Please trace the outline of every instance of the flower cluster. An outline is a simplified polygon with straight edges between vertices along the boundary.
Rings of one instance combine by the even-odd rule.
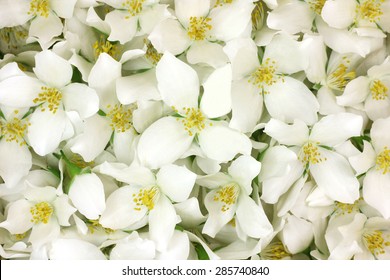
[[[390,30],[390,0],[8,0],[0,0],[0,257],[7,259],[390,259],[390,51],[388,34]]]

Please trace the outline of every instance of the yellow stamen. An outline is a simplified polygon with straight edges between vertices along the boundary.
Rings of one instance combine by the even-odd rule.
[[[382,9],[381,11],[381,6],[384,1],[385,0],[363,0],[357,7],[357,11],[356,11],[360,18],[367,20],[371,22],[375,22],[378,21],[383,14]]]
[[[53,213],[53,209],[51,205],[49,203],[45,202],[41,202],[34,205],[34,206],[30,208],[30,212],[32,216],[31,222],[38,224],[42,222],[42,223],[47,224],[50,218]]]
[[[195,108],[182,108],[185,112],[185,118],[179,120],[183,121],[182,122],[186,131],[188,132],[191,137],[195,134],[193,133],[198,133],[204,129],[205,127],[205,122],[206,118],[200,110],[201,109]]]
[[[119,51],[119,49],[117,45],[113,44],[102,36],[101,35],[100,40],[96,41],[93,46],[95,55],[95,59],[99,57],[101,53],[106,53],[112,57],[112,58],[116,59]]]
[[[254,30],[259,30],[263,27],[264,13],[264,9],[263,2],[261,1],[257,1],[256,3],[255,1],[255,6],[253,10],[252,11],[251,18],[252,22],[252,26]]]
[[[256,71],[251,74],[249,79],[248,82],[253,84],[262,89],[264,94],[268,94],[269,92],[264,89],[265,86],[270,86],[274,84],[281,79],[283,83],[284,81],[282,77],[275,74],[276,69],[275,65],[275,61],[271,62],[269,58],[256,70]]]
[[[27,129],[30,124],[27,121],[14,117],[12,119],[8,121],[4,121],[3,119],[0,119],[0,137],[4,137],[4,138],[7,142],[11,142],[13,141],[17,143],[20,143],[20,146],[25,145],[26,143],[24,139]]]
[[[152,42],[149,42],[145,45],[147,45],[147,48],[145,56],[152,64],[157,65],[162,56],[163,55],[157,52],[157,51],[151,43]]]
[[[358,213],[359,211],[359,207],[360,203],[362,200],[362,198],[360,198],[353,203],[354,204],[349,204],[336,201],[335,204],[335,213],[337,216],[342,215],[354,213]]]
[[[212,27],[209,23],[211,20],[211,18],[197,17],[190,17],[190,20],[187,34],[191,38],[189,39],[200,41],[205,39],[207,31],[212,29]]]
[[[374,80],[371,85],[370,89],[372,96],[373,99],[378,101],[379,100],[385,100],[388,96],[388,88],[379,80]]]
[[[328,80],[328,86],[333,89],[340,91],[343,91],[348,83],[356,77],[356,75],[355,71],[348,71],[348,66],[347,67],[344,63],[340,63],[342,64],[339,64],[335,71],[334,71],[329,75]],[[350,61],[346,60],[345,60],[348,65],[349,62]]]
[[[49,0],[31,0],[30,4],[30,8],[28,14],[30,15],[37,16],[39,15],[43,17],[47,18],[49,14]]]
[[[381,230],[372,230],[374,231],[370,231],[363,233],[363,241],[368,250],[374,255],[377,256],[385,253],[385,247],[389,247],[390,245],[389,239],[390,235],[387,234],[385,237],[383,233]]]
[[[7,27],[0,29],[0,39],[2,42],[2,51],[5,52],[10,52],[12,53],[16,51],[20,48],[26,45],[26,40],[28,36],[28,29],[23,26],[17,26],[13,27]]]
[[[143,208],[140,207],[146,207],[149,211],[153,209],[155,205],[155,202],[159,193],[158,192],[158,188],[156,187],[152,187],[150,188],[143,188],[139,190],[138,194],[133,194],[133,201],[134,201],[136,205],[135,210],[139,211]]]
[[[271,243],[263,249],[260,253],[261,258],[265,260],[280,260],[284,259],[289,258],[292,256],[285,248],[282,242],[279,241]]]
[[[111,118],[111,122],[110,127],[117,132],[124,132],[128,130],[133,127],[132,120],[132,111],[128,106],[120,105],[117,104],[108,112],[107,117]],[[112,108],[109,104],[108,109]]]
[[[321,15],[322,10],[325,4],[326,0],[311,0],[310,2],[309,0],[309,5],[310,9],[312,9],[316,14]]]
[[[42,92],[40,93],[39,93],[38,97],[33,100],[34,104],[39,104],[46,103],[45,105],[47,106],[41,106],[41,111],[43,112],[48,108],[50,112],[54,114],[56,113],[61,102],[62,98],[62,94],[58,89],[54,88],[44,87],[45,86],[41,87]]]
[[[126,0],[123,4],[122,2],[122,7],[127,10],[127,11],[130,15],[125,17],[128,19],[132,16],[135,16],[142,12],[143,8],[143,2],[144,4],[145,0]]]
[[[214,6],[214,7],[226,5],[224,4],[230,4],[234,1],[232,0],[217,0]]]
[[[102,228],[105,232],[106,234],[110,234],[114,232],[115,232],[115,230],[108,228],[103,227],[99,222],[99,220],[88,220],[88,228],[92,235],[93,234],[94,234],[97,229]]]
[[[239,188],[236,184],[232,183],[224,186],[218,189],[213,199],[215,202],[219,202],[223,203],[221,209],[222,212],[225,212],[230,209],[230,206],[235,204],[239,194]]]
[[[383,170],[382,174],[386,174],[390,172],[390,150],[387,148],[389,147],[384,147],[384,150],[377,156],[376,161],[376,165],[377,165],[376,169],[379,170]]]
[[[14,235],[16,240],[19,241],[23,240],[27,235],[27,232],[19,234],[16,234]]]
[[[307,142],[301,149],[300,153],[299,154],[299,159],[304,165],[313,164],[317,164],[319,163],[327,160],[326,158],[322,157],[317,146],[320,143]]]
[[[83,168],[88,167],[93,167],[95,165],[95,161],[85,162],[81,155],[77,154],[72,154],[70,161],[75,164],[79,167],[83,169]]]

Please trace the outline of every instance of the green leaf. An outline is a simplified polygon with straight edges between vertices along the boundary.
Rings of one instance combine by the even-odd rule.
[[[82,173],[82,168],[73,163],[67,158],[63,152],[62,150],[61,153],[61,157],[64,161],[65,162],[66,172],[68,173],[69,177],[73,179],[73,177]]]
[[[210,260],[210,259],[207,253],[203,247],[200,243],[196,243],[194,246],[199,260]]]
[[[99,110],[97,113],[99,115],[104,117],[105,115],[106,117],[106,113],[100,109]]]
[[[71,79],[73,83],[81,83],[85,82],[83,81],[81,72],[77,68],[73,66],[72,69],[73,67],[73,72],[72,79]]]

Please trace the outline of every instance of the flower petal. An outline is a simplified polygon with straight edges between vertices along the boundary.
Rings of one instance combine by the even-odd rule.
[[[0,82],[0,104],[16,108],[21,107],[28,107],[37,105],[33,101],[38,95],[43,85],[39,80],[24,75],[22,76],[16,76],[10,77]]]
[[[155,249],[155,245],[153,241],[145,239],[138,237],[136,237],[131,239],[117,243],[111,251],[110,256],[110,260],[153,260],[156,254]],[[133,232],[132,235],[136,233],[138,232]]]
[[[99,99],[97,95],[95,90],[89,87],[84,84],[77,83],[73,83],[68,85],[61,90],[63,94],[63,103],[66,111],[77,111],[82,119],[90,117],[96,113],[99,109]]]
[[[209,65],[214,68],[218,68],[223,66],[228,62],[228,58],[223,51],[223,47],[219,44],[210,42],[206,40],[204,41],[195,41],[187,51],[187,59],[189,63],[194,64],[205,64]]]
[[[29,230],[33,226],[32,217],[30,213],[30,210],[33,205],[32,203],[24,199],[22,199],[14,202],[10,203],[7,211],[7,219],[0,223],[0,227],[7,229],[11,234],[22,234]]]
[[[156,175],[156,181],[158,185],[161,189],[163,193],[169,197],[172,201],[177,202],[182,202],[187,199],[191,192],[194,186],[197,175],[189,170],[184,166],[179,166],[171,164],[170,165],[166,165],[160,168],[159,172]]]
[[[21,0],[10,0],[6,1],[0,1],[0,19],[1,17],[0,25],[0,29],[7,27],[11,27],[25,24],[30,19],[34,16],[28,14],[29,10],[29,3],[25,1]]]
[[[36,247],[40,247],[46,243],[51,241],[60,235],[60,226],[55,218],[51,217],[49,220],[46,224],[42,223],[35,224],[32,229],[31,233],[29,237],[29,242],[31,242],[32,246]]]
[[[369,82],[370,82],[369,78],[364,76],[361,76],[354,79],[348,83],[342,95],[336,97],[337,103],[338,104],[344,106],[352,106],[360,103],[364,101],[367,97],[369,93]]]
[[[385,119],[379,119],[374,122],[371,129],[371,134],[372,144],[377,153],[380,152],[386,147],[390,148],[390,137],[388,132],[390,128],[390,117],[389,117]]]
[[[131,164],[134,158],[135,152],[135,143],[134,143],[137,135],[133,128],[124,132],[116,132],[114,136],[113,143],[113,145],[114,153],[118,161],[122,162],[126,164]]]
[[[380,118],[385,118],[389,116],[390,116],[390,99],[388,98],[387,98],[383,100],[376,100],[371,97],[373,96],[369,96],[366,101],[364,105],[364,110],[369,118],[374,121]]]
[[[306,124],[297,118],[292,125],[286,124],[279,120],[275,119],[271,119],[265,126],[264,132],[276,140],[281,144],[286,145],[291,145],[300,146],[304,144],[308,140],[309,136],[309,130]]]
[[[190,17],[205,17],[209,13],[210,5],[210,0],[201,0],[197,1],[185,0],[175,0],[175,13],[178,19],[183,26],[188,27],[189,25],[189,21]]]
[[[246,191],[246,195],[250,195],[252,191],[251,183],[254,178],[259,175],[261,167],[261,163],[249,155],[242,155],[233,161],[229,167],[228,172],[232,179],[236,182]]]
[[[313,239],[314,235],[311,223],[303,219],[301,219],[292,215],[287,216],[287,221],[282,231],[281,232],[280,237],[283,243],[286,247],[289,252],[293,254],[296,254],[303,251],[309,246]]]
[[[356,1],[352,0],[344,0],[340,1],[337,0],[333,1],[326,1],[321,11],[321,16],[324,20],[329,26],[334,28],[343,29],[349,27],[354,21],[356,14],[357,5]]]
[[[94,219],[98,219],[104,210],[106,206],[105,201],[104,186],[99,178],[96,174],[90,173],[92,174],[87,174],[77,175],[74,180],[70,188],[69,193],[69,197],[73,204],[78,210],[82,214],[87,218],[92,220]]]
[[[69,197],[66,195],[60,195],[53,203],[53,207],[54,205],[56,215],[58,220],[58,224],[62,226],[70,226],[69,220],[71,215],[75,213],[78,210],[69,204]]]
[[[51,0],[50,2],[50,6],[51,8],[59,17],[64,18],[70,18],[73,16],[73,12],[75,7],[76,2],[79,2],[76,0],[71,0],[64,3],[64,1],[60,0]]]
[[[390,173],[384,174],[380,170],[371,169],[366,175],[363,181],[363,197],[366,202],[371,206],[379,211],[382,216],[386,219],[390,219],[390,188],[389,190],[390,182]]]
[[[59,238],[51,242],[49,252],[48,250],[50,260],[106,260],[106,258],[102,252],[93,244],[80,239],[63,239]]]
[[[190,244],[188,235],[184,232],[176,230],[175,230],[166,250],[160,253],[158,253],[156,259],[159,260],[185,260],[188,258],[190,251]]]
[[[105,18],[105,22],[109,25],[111,31],[108,40],[113,41],[119,41],[121,45],[129,42],[133,38],[136,33],[137,29],[138,19],[137,17],[129,16],[127,12],[119,10],[114,10],[108,13]]]
[[[176,213],[180,216],[181,220],[180,224],[184,226],[184,227],[193,228],[199,225],[205,221],[206,217],[201,213],[198,200],[196,197],[192,197],[182,202],[176,203],[174,205]]]
[[[371,167],[375,166],[376,156],[376,154],[371,144],[363,139],[364,145],[363,152],[353,156],[349,157],[348,158],[349,161],[352,167],[353,167],[357,174],[356,175],[358,176],[368,171]]]

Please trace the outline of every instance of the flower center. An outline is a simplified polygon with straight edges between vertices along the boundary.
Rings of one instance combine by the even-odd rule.
[[[17,143],[20,143],[20,147],[21,146],[26,144],[24,138],[27,128],[31,124],[27,122],[18,118],[14,117],[11,121],[6,122],[1,119],[0,120],[0,138],[4,137],[4,138],[7,142],[11,142],[13,141]],[[17,113],[17,111],[14,112]]]
[[[226,5],[224,4],[230,4],[234,1],[232,0],[217,0],[214,6],[214,7]]]
[[[208,23],[211,21],[211,18],[206,17],[190,17],[190,20],[187,34],[192,40],[196,40],[200,41],[205,39],[207,31],[211,30],[212,26]]]
[[[31,222],[38,224],[42,222],[42,223],[47,224],[50,218],[53,213],[53,209],[51,205],[49,203],[45,202],[41,202],[34,205],[34,206],[30,208],[30,212],[32,216]]]
[[[339,216],[340,215],[355,213],[357,213],[359,210],[359,205],[361,200],[362,202],[362,198],[360,198],[357,200],[352,204],[343,203],[336,201],[335,204],[335,214]]]
[[[38,97],[33,100],[34,103],[38,104],[47,103],[46,105],[48,106],[45,107],[41,106],[41,110],[43,113],[46,109],[46,107],[54,114],[57,112],[59,106],[62,99],[62,94],[58,89],[54,88],[44,87],[45,86],[41,87],[42,92],[40,93],[39,93]]]
[[[43,17],[47,18],[49,14],[49,0],[31,0],[30,4],[30,8],[28,14],[31,15],[35,16],[39,15]]]
[[[200,110],[199,108],[183,108],[185,111],[185,118],[181,119],[181,120],[184,125],[185,130],[189,133],[190,136],[193,136],[195,131],[195,133],[199,133],[201,131],[205,128],[205,122],[206,118]]]
[[[146,207],[149,211],[153,209],[154,208],[158,193],[158,189],[156,186],[149,188],[141,188],[137,194],[133,194],[133,201],[134,201],[136,205],[135,210],[139,211],[143,208],[140,207]]]
[[[328,86],[334,90],[343,91],[348,83],[356,77],[356,75],[355,71],[348,71],[348,65],[347,67],[344,63],[340,63],[342,64],[339,64],[335,71],[330,74],[328,80]],[[346,62],[349,63],[348,59]]]
[[[384,150],[377,156],[376,160],[377,170],[383,170],[383,174],[389,173],[390,171],[390,150],[386,147],[384,147]]]
[[[261,258],[267,260],[281,260],[286,258],[291,257],[291,254],[287,252],[282,242],[278,241],[276,242],[270,243],[267,247],[262,250],[260,254]]]
[[[322,157],[317,146],[320,143],[307,142],[301,149],[299,156],[299,160],[305,165],[312,164],[316,164],[327,160],[326,158]]]
[[[390,242],[389,241],[390,235],[383,236],[383,232],[379,230],[374,230],[376,231],[371,231],[363,233],[363,241],[368,250],[374,255],[379,256],[377,255],[384,254],[385,252],[385,247],[389,247],[390,246]]]
[[[253,10],[252,11],[251,15],[252,25],[254,30],[259,30],[261,29],[263,25],[264,15],[264,9],[263,2],[261,1],[257,1]]]
[[[357,6],[357,14],[363,19],[372,22],[378,21],[383,13],[381,9],[381,4],[385,1],[383,0],[367,0]]]
[[[312,9],[316,14],[321,15],[322,10],[325,4],[326,0],[312,0],[308,2],[310,9]]]
[[[10,52],[14,51],[23,46],[26,44],[26,40],[28,36],[28,29],[22,26],[17,26],[13,27],[7,27],[0,29],[0,38],[5,45],[4,47]]]
[[[27,235],[27,232],[23,232],[25,233],[17,234],[14,235],[16,240],[19,241],[23,240]]]
[[[106,234],[109,234],[115,232],[115,230],[108,228],[103,227],[99,222],[99,220],[88,220],[88,228],[92,235],[93,234],[94,234],[96,230],[100,229],[100,228],[104,230]]]
[[[264,94],[268,94],[269,92],[264,89],[264,86],[270,86],[274,84],[280,79],[283,77],[281,77],[276,75],[275,73],[276,69],[275,65],[275,61],[271,62],[269,58],[256,70],[256,71],[251,74],[249,79],[248,82],[251,83],[259,88],[262,88]],[[281,80],[284,81],[283,79]]]
[[[388,96],[388,88],[379,80],[374,80],[371,85],[370,89],[372,96],[373,99],[378,101],[379,100],[383,100],[387,98]]]
[[[221,212],[225,212],[230,209],[230,206],[236,203],[237,198],[239,193],[239,189],[237,185],[233,183],[225,186],[224,186],[218,190],[214,196],[213,200],[217,202],[221,202],[222,203]]]
[[[94,50],[95,57],[97,58],[99,57],[101,53],[106,53],[115,59],[117,57],[118,53],[118,47],[114,44],[107,40],[102,36],[101,38],[100,36],[100,40],[96,41],[93,46]]]
[[[157,51],[151,43],[152,42],[148,42],[147,44],[147,48],[145,56],[153,65],[157,65],[162,56],[163,55],[157,52]]]
[[[132,111],[129,107],[121,105],[116,104],[108,113],[107,115],[111,120],[111,122],[110,127],[117,132],[124,132],[128,130],[132,127]],[[112,105],[108,105],[107,108],[110,109]]]
[[[143,2],[144,4],[145,0],[126,0],[126,1],[122,3],[122,7],[127,10],[130,15],[125,17],[127,18],[125,19],[131,18],[129,17],[131,16],[135,16],[142,12],[143,6]]]

